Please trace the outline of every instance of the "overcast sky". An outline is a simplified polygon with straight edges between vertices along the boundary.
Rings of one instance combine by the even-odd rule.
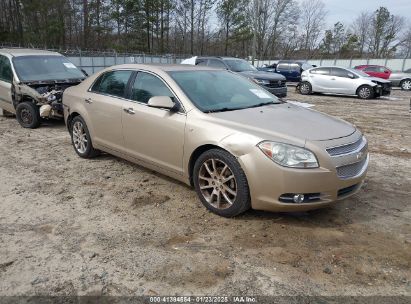
[[[338,21],[341,21],[346,27],[350,24],[360,12],[365,11],[376,11],[379,7],[384,6],[392,13],[396,15],[400,15],[405,17],[409,19],[411,18],[411,0],[322,0],[325,4],[327,12],[327,16],[326,20],[328,26],[331,26]]]

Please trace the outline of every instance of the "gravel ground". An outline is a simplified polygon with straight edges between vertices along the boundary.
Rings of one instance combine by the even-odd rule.
[[[364,189],[360,193],[329,208],[308,213],[286,214],[250,211],[236,218],[227,219],[211,214],[202,207],[192,189],[166,177],[110,155],[104,155],[92,160],[79,159],[71,146],[68,133],[61,122],[53,122],[34,130],[21,129],[14,118],[0,118],[0,295],[231,295],[411,295],[411,200],[411,114],[409,108],[411,94],[395,90],[390,99],[363,101],[354,98],[319,95],[301,96],[290,86],[288,99],[311,103],[314,109],[349,120],[368,136],[371,155],[370,168]]]

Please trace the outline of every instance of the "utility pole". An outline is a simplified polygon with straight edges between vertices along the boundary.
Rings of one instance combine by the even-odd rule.
[[[253,0],[253,32],[252,51],[252,63],[254,66],[254,62],[257,54],[257,31],[258,25],[259,7],[259,1],[261,0]]]

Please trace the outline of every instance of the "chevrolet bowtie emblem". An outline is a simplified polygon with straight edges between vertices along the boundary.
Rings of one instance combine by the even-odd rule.
[[[361,159],[363,155],[363,152],[359,152],[356,156],[357,160]]]

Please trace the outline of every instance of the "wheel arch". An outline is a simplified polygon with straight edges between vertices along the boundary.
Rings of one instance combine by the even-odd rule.
[[[68,115],[67,120],[67,128],[70,133],[71,130],[71,123],[73,119],[77,116],[81,116],[79,112],[73,111],[75,112],[72,112]]]

